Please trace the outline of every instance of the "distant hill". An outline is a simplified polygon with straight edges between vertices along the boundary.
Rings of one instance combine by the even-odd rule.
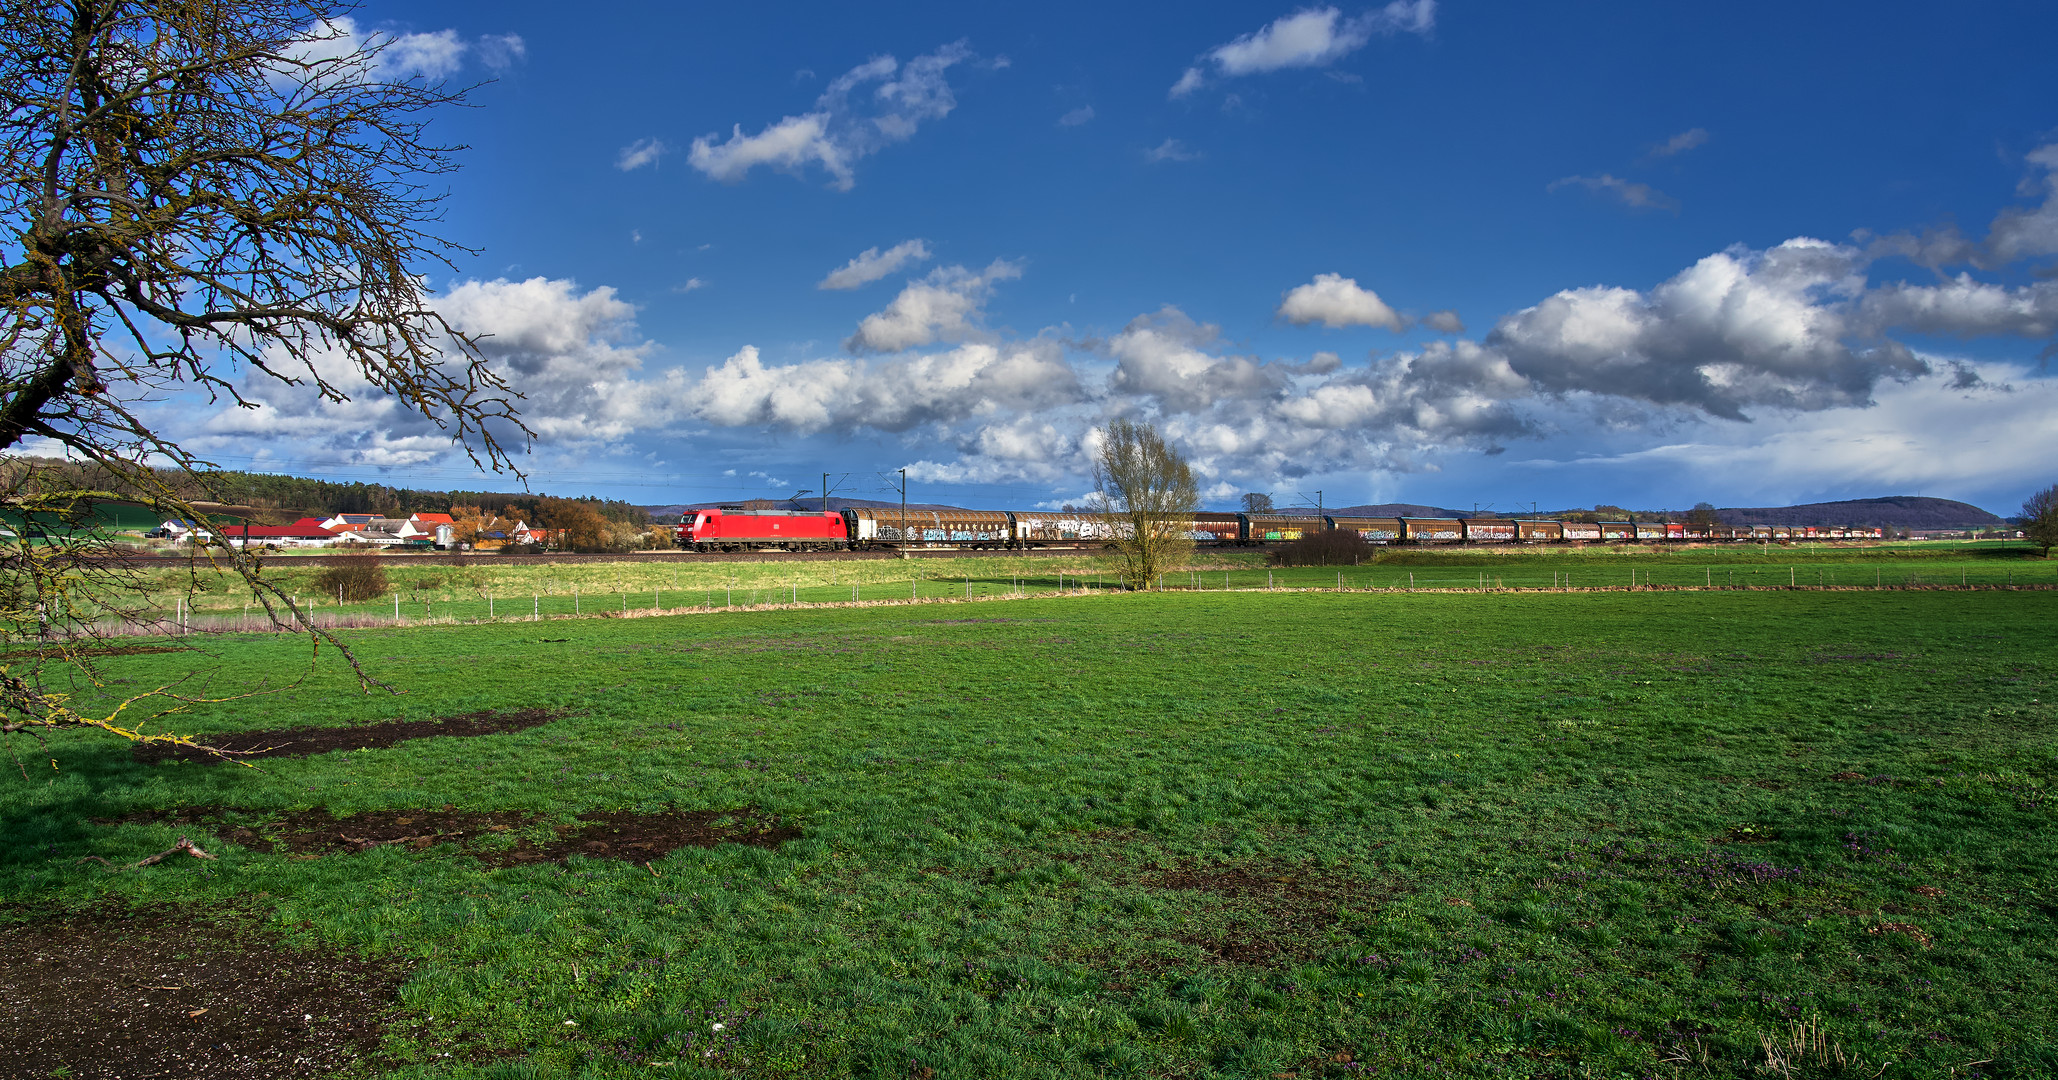
[[[1978,507],[1958,501],[1930,497],[1900,496],[1762,508],[1722,508],[1717,511],[1719,521],[1731,525],[1873,525],[1917,529],[1941,529],[1959,527],[2004,525],[2003,519]]]
[[[1958,501],[1930,497],[1900,496],[1796,505],[1787,507],[1723,508],[1716,511],[1720,522],[1730,525],[1863,525],[1918,529],[1942,529],[1999,526],[2004,520],[1978,507]],[[1418,504],[1381,504],[1325,509],[1329,515],[1367,517],[1530,517],[1527,512],[1483,511],[1478,513]],[[1634,512],[1637,519],[1684,518],[1684,510]],[[1564,519],[1585,510],[1550,511],[1539,515],[1547,520]],[[1278,510],[1280,514],[1310,516],[1316,512],[1311,508],[1297,507]]]
[[[1329,516],[1386,518],[1399,517],[1430,518],[1446,518],[1475,516],[1468,512],[1419,504],[1400,504],[1396,503],[1329,508],[1324,508],[1322,512]],[[1276,513],[1289,516],[1311,516],[1316,513],[1315,509],[1304,507],[1279,508]]]

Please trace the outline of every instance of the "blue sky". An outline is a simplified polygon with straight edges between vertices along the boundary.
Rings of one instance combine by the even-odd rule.
[[[1118,415],[1156,419],[1195,460],[1212,506],[1250,490],[1335,505],[1394,500],[1455,506],[1748,505],[1914,493],[1965,499],[2004,513],[2057,477],[2058,385],[2040,359],[2058,331],[2058,9],[2049,5],[1497,4],[1422,1],[1379,5],[712,5],[366,4],[356,29],[399,37],[395,66],[485,84],[434,130],[469,147],[450,186],[445,234],[478,253],[429,272],[443,309],[527,395],[532,487],[658,503],[787,494],[838,473],[838,494],[884,498],[880,475],[907,466],[915,499],[1016,509],[1078,498],[1095,427]],[[261,387],[257,414],[180,410],[183,438],[225,465],[421,486],[516,486],[477,474],[424,424],[367,398],[337,408]]]

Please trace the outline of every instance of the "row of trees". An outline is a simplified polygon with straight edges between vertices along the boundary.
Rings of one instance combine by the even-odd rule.
[[[138,483],[133,470],[111,468],[97,461],[76,461],[33,455],[0,457],[0,490],[16,490],[31,484],[103,491],[131,501],[146,502],[156,491],[169,490],[186,500],[278,511],[275,517],[286,518],[308,514],[367,513],[400,519],[418,512],[443,512],[466,507],[490,516],[532,518],[562,512],[563,504],[578,503],[611,524],[628,525],[639,531],[652,521],[645,508],[625,501],[591,496],[568,498],[539,494],[403,488],[377,483],[327,481],[297,476],[208,469],[192,471],[168,467],[146,467],[149,482]]]
[[[627,507],[632,513],[619,512],[628,505],[591,499],[569,499],[542,496],[503,503],[497,511],[478,505],[460,505],[451,507],[456,541],[475,545],[484,540],[497,521],[508,526],[514,517],[533,527],[547,531],[546,549],[576,552],[612,552],[653,549],[672,545],[672,534],[639,507]]]

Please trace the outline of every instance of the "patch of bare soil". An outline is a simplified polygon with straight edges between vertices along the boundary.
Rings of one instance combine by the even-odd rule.
[[[1179,940],[1206,950],[1217,962],[1268,966],[1309,960],[1325,946],[1330,929],[1346,918],[1372,910],[1402,891],[1398,886],[1288,866],[1189,866],[1145,876],[1142,883],[1157,889],[1203,893],[1219,902],[1221,918],[1206,921],[1215,925],[1179,936]]]
[[[102,909],[37,918],[31,912],[29,920],[0,926],[0,1076],[124,1080],[149,1077],[267,1080],[331,1075],[373,1054],[396,1010],[396,991],[408,972],[396,963],[363,960],[352,954],[288,947],[260,927],[239,917],[208,921],[171,909]]]
[[[344,727],[306,727],[232,733],[196,737],[240,759],[264,757],[303,757],[332,751],[385,748],[414,739],[437,737],[471,737],[524,730],[562,718],[569,712],[561,709],[529,708],[505,711],[489,710],[437,719],[414,721],[391,721]],[[224,758],[190,747],[161,744],[137,744],[131,750],[136,761],[149,765],[172,759],[203,764],[219,764]]]
[[[448,843],[494,868],[562,860],[573,855],[648,863],[679,849],[733,843],[772,848],[801,835],[800,829],[750,808],[723,811],[595,812],[581,815],[577,823],[545,825],[533,814],[515,811],[469,812],[454,809],[370,811],[338,818],[323,808],[272,815],[221,807],[144,811],[112,819],[96,819],[98,824],[157,823],[189,825],[241,846],[309,858],[394,845],[420,851]]]

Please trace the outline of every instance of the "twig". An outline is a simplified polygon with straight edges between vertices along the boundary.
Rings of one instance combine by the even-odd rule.
[[[216,860],[217,856],[206,852],[193,843],[184,835],[173,846],[163,851],[126,866],[119,866],[104,858],[97,856],[87,856],[80,858],[78,862],[99,862],[111,872],[134,869],[155,864],[168,857],[183,851],[197,859]]]

